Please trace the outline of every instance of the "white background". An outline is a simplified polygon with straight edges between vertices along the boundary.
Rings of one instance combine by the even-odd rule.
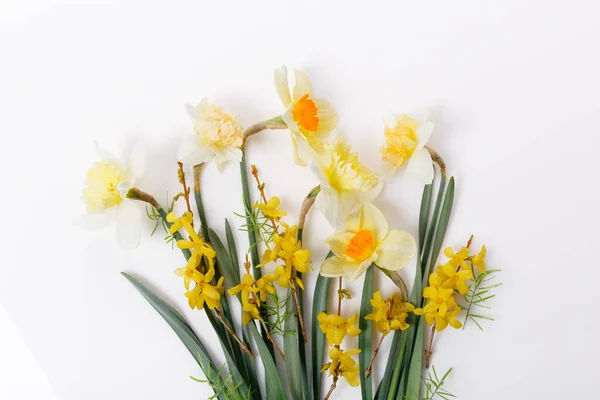
[[[487,244],[489,268],[502,268],[502,285],[490,313],[497,319],[481,332],[471,325],[464,331],[447,330],[436,340],[433,364],[440,370],[455,368],[446,386],[462,400],[597,398],[599,268],[595,256],[599,240],[598,190],[600,31],[597,3],[568,1],[391,2],[308,1],[298,2],[100,1],[84,5],[65,1],[3,1],[0,6],[0,113],[3,232],[0,277],[0,297],[5,308],[0,325],[0,397],[4,399],[50,399],[52,390],[60,400],[202,398],[210,395],[207,386],[189,380],[189,375],[203,377],[193,359],[160,317],[118,273],[127,270],[148,282],[183,312],[222,363],[217,342],[202,313],[186,308],[181,280],[171,272],[184,264],[180,255],[162,243],[162,234],[145,238],[136,252],[119,249],[112,230],[85,232],[71,225],[74,217],[84,211],[79,199],[85,171],[94,160],[93,141],[125,157],[135,140],[143,140],[154,156],[143,188],[162,199],[176,192],[175,157],[179,141],[193,130],[182,104],[207,97],[237,114],[245,126],[283,112],[272,83],[272,70],[283,63],[308,71],[317,95],[329,99],[340,112],[340,128],[366,164],[377,170],[382,141],[382,117],[429,104],[437,109],[438,121],[431,143],[445,158],[457,182],[456,202],[445,245],[460,246],[474,232],[476,246]],[[259,135],[249,145],[250,161],[258,165],[269,195],[279,195],[290,215],[297,215],[301,199],[316,182],[311,172],[292,164],[289,134],[279,131]],[[241,197],[237,165],[230,165],[221,176],[212,165],[205,170],[203,186],[211,225],[221,234],[225,216],[238,228]],[[376,203],[386,213],[390,226],[415,232],[421,188],[401,174],[391,179]],[[316,211],[309,216],[306,237],[317,268],[327,250],[322,239],[332,231]],[[358,397],[360,390],[341,385],[333,398]],[[388,294],[393,288],[381,279],[378,285]],[[357,307],[356,302],[344,304],[346,313]],[[245,236],[240,232],[238,246],[245,247]],[[350,288],[360,294],[361,281]],[[404,272],[410,281],[414,265]],[[381,363],[374,372],[381,377]]]

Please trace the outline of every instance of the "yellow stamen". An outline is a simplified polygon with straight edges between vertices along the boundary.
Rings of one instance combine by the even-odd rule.
[[[345,254],[349,256],[358,261],[363,261],[369,258],[373,253],[375,249],[375,245],[373,235],[370,231],[365,230],[361,230],[354,235],[350,240],[345,250]]]
[[[319,122],[317,115],[318,109],[315,104],[313,100],[309,99],[308,94],[304,94],[294,105],[292,111],[293,117],[294,119],[301,129],[303,129],[307,131],[316,132],[318,128]]]

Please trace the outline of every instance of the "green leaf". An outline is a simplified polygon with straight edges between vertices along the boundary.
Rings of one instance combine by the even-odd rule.
[[[256,400],[261,400],[260,386],[258,381],[258,377],[254,360],[245,352],[242,353],[244,361],[247,379],[252,389],[252,398]],[[230,225],[227,219],[225,221],[226,236],[230,259],[232,262],[232,268],[238,272],[238,278],[240,278],[240,272],[238,260],[238,254],[234,236]],[[252,348],[251,343],[251,336],[248,325],[242,324],[242,339],[248,348]]]
[[[287,398],[281,378],[278,371],[277,366],[270,352],[254,323],[249,323],[248,325],[257,347],[265,369],[265,379],[267,395],[267,399],[285,399]]]
[[[373,295],[373,271],[376,267],[372,264],[365,273],[360,311],[359,327],[362,331],[359,335],[358,339],[360,352],[359,356],[360,376],[362,399],[373,399],[372,379],[372,375],[365,379],[365,373],[372,356],[372,325],[371,321],[365,320],[364,317],[371,312],[372,308],[370,302]]]
[[[454,177],[451,177],[447,188],[442,209],[437,226],[429,267],[429,271],[434,267],[440,252],[450,218],[454,198],[455,186],[455,182]]]
[[[432,191],[432,184],[428,184],[424,186],[424,187],[420,209],[419,220],[419,254],[422,254],[423,249],[425,240],[425,236],[428,224],[429,215],[431,203]]]
[[[213,378],[219,376],[219,372],[202,342],[194,332],[191,327],[177,311],[134,277],[124,272],[120,273],[130,281],[133,285],[170,326],[203,370],[206,376]],[[211,386],[217,387],[218,382],[211,380]],[[218,398],[225,400],[220,393]]]
[[[420,317],[418,322],[414,345],[410,362],[408,369],[407,380],[407,389],[403,397],[400,392],[396,398],[401,400],[405,398],[408,399],[419,399],[422,380],[421,380],[423,365],[423,336],[424,328],[423,324],[424,318]]]
[[[328,299],[331,279],[318,274],[314,290],[312,316],[311,333],[311,351],[312,399],[317,400],[321,398],[321,391],[322,377],[321,368],[324,363],[325,336],[320,329],[317,320],[317,315],[322,312],[327,312]],[[327,258],[333,256],[333,252],[329,252]]]
[[[424,279],[427,274],[427,263],[429,259],[431,252],[431,248],[433,241],[434,234],[439,217],[441,204],[444,197],[444,193],[446,180],[446,176],[442,176],[440,180],[436,201],[433,213],[431,217],[431,221],[428,225],[429,227],[426,239],[423,245],[423,249],[420,268],[421,272],[421,279]],[[433,254],[436,255],[435,251]],[[420,220],[422,217],[420,215]],[[437,259],[437,256],[434,257]]]
[[[286,317],[284,325],[284,332],[287,333],[283,335],[285,362],[285,366],[290,393],[293,399],[300,399],[304,400],[308,399],[308,388],[306,378],[306,371],[300,357],[299,341],[303,340],[300,331],[294,301],[290,300],[286,304]],[[291,289],[288,289],[288,296],[291,295]]]

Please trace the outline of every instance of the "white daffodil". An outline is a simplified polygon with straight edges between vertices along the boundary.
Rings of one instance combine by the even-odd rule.
[[[434,125],[430,111],[426,117],[421,119],[415,119],[407,115],[393,116],[386,119],[384,131],[385,139],[385,145],[381,149],[383,161],[389,163],[394,170],[406,166],[407,173],[423,183],[428,184],[433,180],[434,175],[433,162],[429,152],[425,147],[431,135]]]
[[[290,83],[288,79],[288,69],[283,66],[275,70],[274,77],[276,89],[283,104],[287,109],[281,117],[287,125],[291,133],[294,150],[294,160],[296,164],[303,166],[308,165],[314,153],[320,154],[324,151],[322,139],[337,126],[338,118],[337,113],[331,104],[326,100],[312,97],[312,85],[304,72],[297,70],[293,70],[295,83],[290,93]]]
[[[343,276],[352,282],[362,275],[371,264],[390,271],[398,271],[407,266],[415,256],[417,252],[416,240],[409,233],[396,230],[388,231],[387,221],[382,213],[372,203],[364,203],[358,212],[347,217],[345,230],[329,237],[325,240],[329,245],[334,256],[327,258],[322,265],[320,274],[327,277],[336,277]]]
[[[129,190],[138,187],[144,177],[146,166],[146,154],[143,147],[139,143],[134,146],[126,165],[107,151],[102,149],[95,143],[96,149],[100,159],[87,171],[82,197],[88,213],[75,219],[77,224],[88,229],[95,229],[104,227],[114,220],[116,225],[117,240],[123,248],[134,248],[139,245],[142,227],[143,205],[139,202],[126,197]]]
[[[214,159],[218,170],[221,171],[225,162],[230,161],[241,161],[242,157],[243,131],[235,116],[226,112],[220,107],[204,99],[196,106],[186,105],[187,110],[194,122],[195,135],[190,135],[184,139],[178,153],[178,160],[187,165],[193,166],[208,162]]]
[[[320,181],[321,190],[315,201],[316,207],[322,212],[333,227],[338,228],[344,221],[347,215],[356,211],[362,203],[372,201],[380,192],[382,185],[382,180],[360,162],[357,153],[351,151],[351,147],[345,144],[344,140],[340,138],[333,144],[325,144],[323,155],[315,159],[312,168]]]

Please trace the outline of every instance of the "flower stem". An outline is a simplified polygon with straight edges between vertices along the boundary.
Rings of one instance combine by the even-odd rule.
[[[244,342],[242,342],[233,329],[229,325],[225,320],[223,316],[219,311],[215,309],[214,314],[219,320],[227,330],[232,337],[237,341],[241,349],[245,351],[253,360],[255,357],[251,351]]]
[[[200,177],[202,169],[204,165],[203,163],[193,167],[194,189],[194,194],[201,224],[202,235],[205,241],[209,241],[208,232],[208,226],[204,209],[203,202],[201,194],[201,181]]]
[[[324,400],[328,400],[330,396],[336,387],[338,378],[337,376],[334,376],[332,384],[328,392],[324,398]]]
[[[259,318],[260,322],[265,332],[267,337],[279,354],[282,360],[285,360],[285,357],[283,353],[279,347],[274,340],[267,327],[263,319]]]
[[[426,368],[429,368],[430,364],[430,360],[432,353],[432,346],[434,338],[435,332],[436,323],[434,322],[432,326],[429,343],[428,347],[425,352],[426,360]]]
[[[368,366],[365,372],[365,378],[369,377],[372,371],[373,364],[384,339],[387,334],[382,334],[382,335],[378,344],[375,350]]]
[[[191,209],[190,201],[189,198],[190,193],[190,189],[187,185],[185,178],[185,174],[183,168],[183,163],[179,162],[177,162],[178,166],[178,174],[181,185],[182,184],[184,192],[184,197],[186,204],[188,212],[193,213]],[[191,225],[194,226],[192,221]]]
[[[337,310],[338,316],[341,316],[341,312],[342,296],[343,298],[342,291],[342,278],[340,275],[339,280],[338,301],[338,306]]]
[[[249,137],[268,129],[287,129],[288,127],[281,117],[278,116],[272,119],[260,122],[253,125],[246,129],[243,134],[244,143]]]
[[[300,326],[303,338],[305,344],[308,343],[304,323],[303,316],[299,300],[298,291],[295,280],[293,280],[293,276],[290,282],[293,294],[298,320],[299,318]]]
[[[446,175],[446,166],[445,162],[438,152],[432,148],[426,145],[425,149],[429,152],[433,162],[437,163],[440,169],[440,172],[443,177],[447,176]]]

